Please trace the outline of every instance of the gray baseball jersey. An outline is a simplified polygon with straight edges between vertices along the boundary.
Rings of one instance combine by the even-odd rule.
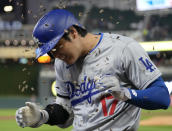
[[[160,71],[157,68],[151,61],[149,57],[139,43],[130,38],[121,35],[105,33],[101,33],[101,37],[99,42],[93,50],[84,58],[79,60],[74,64],[70,66],[60,60],[56,59],[55,64],[56,78],[56,82],[57,90],[58,94],[65,96],[69,96],[74,114],[74,118],[73,125],[75,131],[80,130],[82,131],[87,130],[89,131],[94,130],[98,130],[133,131],[137,130],[139,123],[140,112],[140,108],[137,107],[122,101],[115,100],[113,96],[109,95],[105,95],[105,92],[97,88],[96,89],[95,77],[100,77],[108,75],[112,75],[117,77],[120,82],[121,88],[145,89],[147,86],[161,75]]]

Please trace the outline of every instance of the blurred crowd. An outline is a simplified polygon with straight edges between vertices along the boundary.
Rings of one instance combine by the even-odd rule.
[[[151,16],[149,21],[144,30],[143,36],[145,41],[155,41],[170,40],[172,39],[172,15],[170,14],[161,16],[157,15],[153,15]]]

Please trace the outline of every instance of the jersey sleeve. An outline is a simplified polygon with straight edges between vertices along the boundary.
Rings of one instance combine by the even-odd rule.
[[[63,70],[63,66],[61,62],[59,60],[55,60],[54,69],[55,67],[56,81],[56,86],[55,84],[57,94],[61,95],[62,96],[68,96],[68,91],[66,87],[65,80],[63,72],[65,72]]]
[[[122,69],[125,74],[129,80],[135,87],[135,88],[140,89],[144,89],[152,82],[158,78],[161,74],[157,67],[154,64],[149,57],[147,53],[141,46],[138,42],[134,41],[133,41],[127,45],[124,49],[122,53]]]

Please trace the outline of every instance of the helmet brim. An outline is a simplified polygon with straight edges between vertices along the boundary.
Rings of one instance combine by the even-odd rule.
[[[63,33],[52,40],[46,43],[42,43],[42,45],[36,49],[36,59],[37,59],[41,56],[47,53],[54,48],[57,43],[58,45],[59,40],[61,39],[64,34],[64,31]]]

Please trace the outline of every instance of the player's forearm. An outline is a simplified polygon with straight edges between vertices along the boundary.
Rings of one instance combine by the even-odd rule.
[[[134,105],[144,109],[150,110],[163,109],[167,109],[169,106],[170,102],[170,98],[168,90],[161,77],[160,77],[151,84],[144,90],[133,90],[129,89],[129,90],[131,94],[131,99],[126,101],[126,102]]]

